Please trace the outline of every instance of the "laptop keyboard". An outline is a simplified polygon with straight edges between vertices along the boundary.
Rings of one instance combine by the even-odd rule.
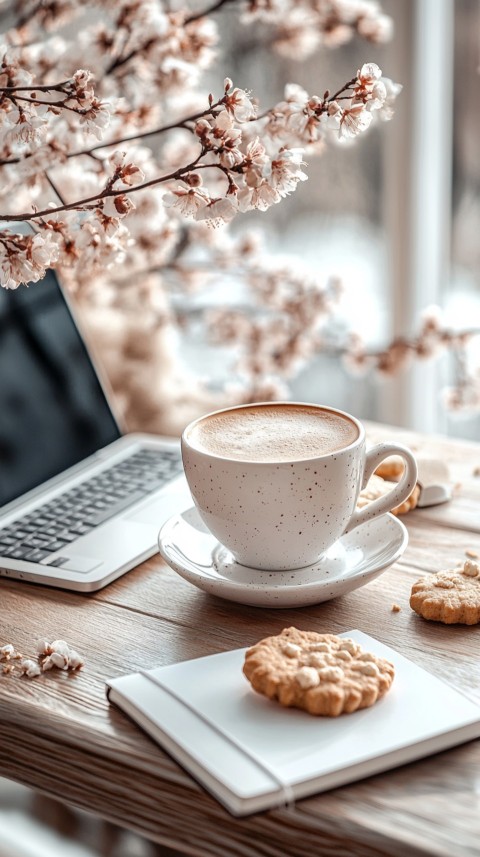
[[[181,454],[174,450],[142,449],[62,494],[0,530],[0,556],[33,562],[40,562],[50,555],[65,549],[79,538],[125,509],[156,491],[182,472]],[[50,565],[61,564],[63,557],[53,560]]]

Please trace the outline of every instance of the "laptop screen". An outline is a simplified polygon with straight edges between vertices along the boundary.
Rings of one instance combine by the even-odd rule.
[[[120,437],[119,431],[83,342],[64,299],[55,275],[49,271],[43,281],[11,291],[0,288],[0,507],[18,497]]]

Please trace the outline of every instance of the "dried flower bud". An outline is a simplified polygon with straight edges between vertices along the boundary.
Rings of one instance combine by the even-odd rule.
[[[109,157],[109,161],[113,167],[122,167],[124,163],[127,153],[123,151],[117,150]]]
[[[128,196],[122,194],[112,198],[111,200],[107,200],[104,206],[104,213],[108,216],[126,216],[133,210],[136,208],[135,204],[130,200]],[[112,201],[112,214],[107,208],[106,203]]]
[[[13,656],[15,655],[15,650],[13,646],[14,645],[8,644],[0,648],[0,659],[3,659],[8,660]]]
[[[198,187],[203,184],[203,180],[201,176],[197,173],[192,172],[186,175],[183,180],[191,187]]]
[[[69,653],[65,654],[55,651],[51,654],[50,658],[52,665],[60,669],[67,669],[68,667]]]
[[[132,163],[127,163],[120,171],[120,177],[124,184],[130,187],[136,186],[142,183],[145,178],[144,172],[139,167]]]
[[[206,133],[211,130],[210,123],[205,119],[201,119],[196,122],[195,127],[195,134],[200,137],[202,137]]]
[[[361,69],[357,72],[357,76],[360,81],[364,84],[371,84],[375,81],[380,79],[382,75],[382,71],[376,63],[370,62],[368,63],[364,63]]]
[[[76,85],[84,88],[91,84],[93,80],[93,76],[91,72],[83,69],[78,69],[73,76],[73,79]]]
[[[70,650],[70,653],[68,661],[68,669],[74,670],[81,669],[84,665],[84,661],[80,654],[74,650]]]
[[[20,663],[19,668],[21,675],[25,675],[30,678],[36,677],[41,674],[40,666],[34,661],[30,659],[25,659]]]
[[[49,642],[45,639],[38,639],[35,644],[35,649],[38,655],[47,655],[51,654],[51,647]]]
[[[56,640],[51,643],[50,649],[51,648],[52,653],[56,653],[68,658],[69,651],[69,647],[66,641],[62,640]]]

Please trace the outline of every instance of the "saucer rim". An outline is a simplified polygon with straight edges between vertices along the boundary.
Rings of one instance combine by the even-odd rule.
[[[372,568],[347,574],[334,580],[323,581],[315,580],[302,583],[297,582],[278,584],[273,583],[263,584],[259,582],[243,583],[219,576],[217,578],[203,577],[199,569],[198,579],[229,592],[256,592],[264,594],[281,592],[307,591],[311,589],[344,582],[352,582],[360,578],[377,576],[397,561],[404,553],[408,545],[409,536],[407,528],[400,519],[389,512],[377,518],[370,519],[347,535],[353,534],[365,526],[371,526],[381,519],[388,518],[392,524],[402,536],[401,540],[394,553],[389,555],[387,559]],[[183,575],[192,573],[184,568],[177,563],[172,566],[172,559],[164,552],[162,534],[166,530],[172,528],[176,520],[192,510],[205,527],[195,505],[173,515],[162,525],[158,535],[158,546],[160,554],[166,563],[178,574],[193,585],[197,585],[188,577]],[[315,565],[314,563],[309,566],[305,566],[295,569],[274,570],[258,569],[251,567],[254,572],[275,574],[279,573],[300,572]],[[213,542],[211,567],[214,568],[213,559],[213,552],[217,545],[222,545],[214,535],[210,533]],[[338,543],[345,537],[344,533],[334,544]],[[210,531],[206,527],[206,535]]]

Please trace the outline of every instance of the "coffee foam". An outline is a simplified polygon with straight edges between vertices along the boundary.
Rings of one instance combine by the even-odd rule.
[[[352,420],[339,414],[319,408],[295,405],[268,405],[234,409],[206,417],[195,424],[189,431],[187,437],[189,443],[198,450],[220,457],[237,460],[263,462],[289,461],[309,459],[343,449],[355,441],[359,435],[358,428]]]

